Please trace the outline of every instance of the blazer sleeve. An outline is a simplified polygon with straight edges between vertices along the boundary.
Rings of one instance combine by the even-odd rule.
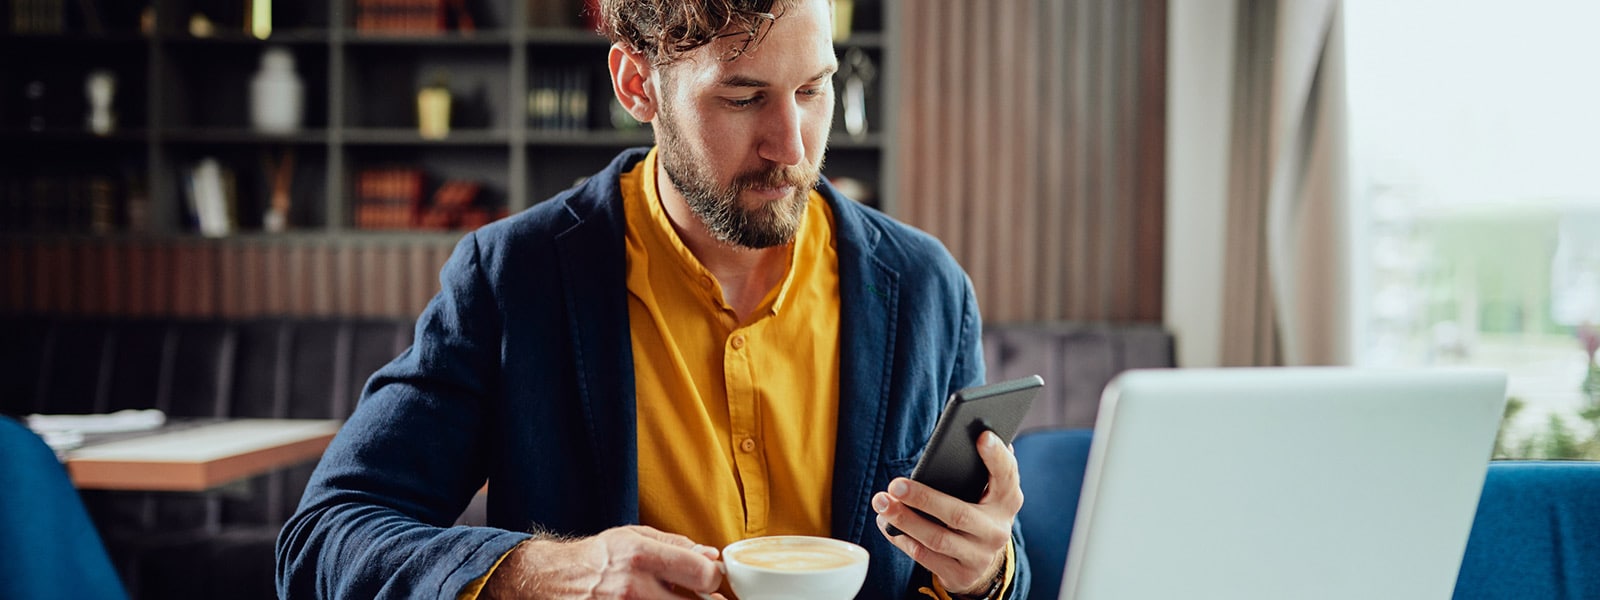
[[[962,310],[959,331],[959,348],[955,366],[952,371],[946,397],[958,390],[984,384],[986,380],[984,357],[982,345],[982,324],[974,289],[969,278],[963,276],[963,289]],[[1004,597],[1012,599],[1028,598],[1031,587],[1031,570],[1026,556],[1019,518],[1013,522],[1012,532],[1014,565],[1012,579]],[[926,594],[914,593],[906,596],[926,598]]]
[[[418,319],[414,345],[371,377],[351,418],[344,424],[313,473],[300,505],[278,536],[276,581],[279,598],[344,598],[453,597],[528,535],[492,528],[451,526],[486,478],[483,433],[490,408],[487,399],[499,394],[501,319],[494,291],[481,267],[476,233],[462,239],[440,274],[442,289]]]

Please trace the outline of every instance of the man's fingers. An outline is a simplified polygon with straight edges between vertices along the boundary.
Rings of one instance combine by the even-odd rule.
[[[714,562],[702,555],[683,548],[658,546],[659,551],[654,558],[639,563],[639,567],[661,580],[679,586],[691,591],[708,593],[717,590],[721,586],[722,576]]]
[[[888,497],[925,513],[951,529],[964,532],[974,525],[974,515],[969,514],[972,509],[972,505],[921,483],[905,478],[898,478],[890,482],[888,489]],[[875,498],[874,502],[875,508],[879,503]]]
[[[1019,470],[1014,454],[1002,442],[998,435],[990,431],[986,431],[980,437],[977,444],[977,450],[990,474],[988,488],[981,503],[999,503],[1014,514],[1022,505]]]
[[[697,545],[683,538],[687,546],[676,540],[662,540],[646,534],[646,538],[634,558],[635,567],[663,581],[697,592],[714,592],[721,584],[722,576],[713,558],[705,554],[709,547]]]
[[[936,551],[919,540],[918,534],[927,535],[934,529],[943,529],[913,513],[906,511],[910,518],[893,521],[886,515],[880,514],[876,520],[877,527],[888,540],[919,564],[935,573],[947,573],[961,568],[959,562],[950,556]],[[893,536],[888,535],[887,528],[891,522],[902,531],[903,535]]]
[[[720,553],[717,547],[699,544],[684,535],[663,532],[652,527],[639,525],[628,527],[633,531],[649,538],[674,546],[684,548],[713,560],[717,560]]]

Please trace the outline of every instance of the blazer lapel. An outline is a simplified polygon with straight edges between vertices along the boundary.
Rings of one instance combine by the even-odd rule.
[[[835,210],[837,228],[841,313],[841,345],[840,392],[832,496],[832,532],[836,538],[861,541],[867,523],[868,501],[873,490],[868,489],[880,464],[881,445],[890,387],[896,333],[898,273],[884,265],[872,255],[880,233],[866,225],[857,211],[862,210],[823,183],[823,191]]]
[[[617,184],[619,164],[626,162],[627,153],[585,185],[579,193],[565,201],[575,224],[556,236],[572,350],[575,360],[585,423],[595,463],[589,477],[596,490],[597,514],[606,523],[637,523],[639,518],[635,391],[626,296],[626,260],[623,236],[624,221]]]

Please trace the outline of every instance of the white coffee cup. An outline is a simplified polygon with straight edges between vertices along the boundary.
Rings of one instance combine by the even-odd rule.
[[[865,549],[853,543],[829,538],[809,536],[767,536],[747,539],[728,545],[722,552],[721,557],[729,585],[740,600],[847,600],[854,597],[863,584],[868,569],[869,555]]]

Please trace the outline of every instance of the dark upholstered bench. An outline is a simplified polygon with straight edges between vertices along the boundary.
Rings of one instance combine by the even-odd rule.
[[[303,418],[347,418],[368,376],[411,344],[412,323],[406,320],[276,319],[220,321],[4,318],[0,324],[0,413],[18,416],[33,413],[94,413],[130,408],[160,408],[172,417]],[[131,595],[136,598],[208,597],[274,598],[272,546],[277,531],[296,506],[314,465],[306,464],[200,494],[88,491],[81,493]]]
[[[1089,428],[1093,426],[1103,389],[1119,373],[1134,368],[1168,368],[1176,366],[1174,336],[1158,325],[1132,324],[1085,324],[1061,322],[1042,324],[986,325],[983,339],[988,381],[995,382],[1038,373],[1047,384],[1022,425],[1023,429],[1066,427]]]

